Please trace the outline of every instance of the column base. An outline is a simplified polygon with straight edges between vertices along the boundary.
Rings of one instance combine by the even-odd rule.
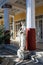
[[[4,40],[5,44],[10,44],[10,31],[8,30],[7,29],[4,33]]]
[[[26,29],[26,49],[31,51],[36,50],[36,36],[35,29],[33,28],[29,28],[31,29]]]

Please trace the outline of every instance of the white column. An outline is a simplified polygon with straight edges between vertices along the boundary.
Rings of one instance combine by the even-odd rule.
[[[9,23],[9,9],[8,8],[4,8],[4,26],[5,30],[10,30]]]
[[[5,39],[4,37],[5,44],[10,44],[10,28],[9,24],[10,26],[9,21],[9,8],[6,8],[5,6],[4,11],[4,26],[5,32],[4,30],[4,35]]]
[[[29,50],[35,50],[36,48],[36,39],[35,34],[36,36],[35,31],[35,0],[26,0],[26,48]]]
[[[26,24],[27,28],[35,28],[35,0],[26,0],[26,6],[27,12],[26,13],[27,15],[26,20]]]

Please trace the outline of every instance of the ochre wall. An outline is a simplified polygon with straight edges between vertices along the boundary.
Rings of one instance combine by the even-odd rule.
[[[0,25],[1,25],[5,24],[3,23],[3,19],[0,19]]]
[[[39,6],[35,8],[35,15],[43,15],[43,6]]]
[[[18,13],[18,14],[14,16],[15,21],[20,20],[22,20],[26,18],[26,13],[24,12],[20,13]]]

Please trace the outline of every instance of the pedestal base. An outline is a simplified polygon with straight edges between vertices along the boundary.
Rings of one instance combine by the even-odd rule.
[[[28,59],[29,53],[30,55],[29,51],[24,51],[20,49],[17,51],[17,56],[21,59]]]
[[[7,29],[4,33],[4,40],[5,44],[10,44],[10,31],[8,30]]]
[[[36,50],[36,33],[34,32],[36,32],[34,28],[28,28],[30,29],[26,29],[26,49],[30,51],[32,51]]]

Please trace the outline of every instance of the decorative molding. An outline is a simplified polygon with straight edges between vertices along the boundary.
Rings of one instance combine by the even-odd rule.
[[[12,5],[8,4],[5,4],[1,7],[4,8],[12,8]]]

